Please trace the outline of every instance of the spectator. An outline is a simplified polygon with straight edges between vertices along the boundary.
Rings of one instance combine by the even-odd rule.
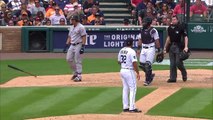
[[[169,9],[174,9],[176,5],[174,1],[172,0],[165,0],[164,4],[165,2],[167,4]]]
[[[14,23],[14,25],[17,25],[18,20],[19,22],[19,17],[18,17],[15,15],[13,15],[12,19]]]
[[[55,5],[56,7],[56,2],[55,4],[54,0],[49,0],[47,4],[45,9],[47,13],[48,10],[53,8],[53,10]],[[45,4],[46,4],[46,3],[45,2]]]
[[[13,15],[12,17],[12,11],[8,10],[6,10],[4,15],[4,19],[2,20],[2,24],[3,26],[7,25],[10,20],[12,20]]]
[[[163,16],[167,16],[168,14],[169,8],[167,4],[165,3],[162,4],[162,8],[159,12],[158,10],[157,18],[160,19],[162,19]]]
[[[0,0],[0,12],[2,8],[2,6],[5,6],[6,5],[4,1],[2,0]]]
[[[88,16],[91,14],[93,5],[97,5],[98,7],[99,3],[98,1],[90,0],[86,0],[83,4],[83,10],[84,14],[86,14]]]
[[[130,22],[128,18],[124,18],[123,23],[124,26],[129,26]]]
[[[74,12],[75,11],[76,12],[80,12],[78,11],[82,10],[82,8],[81,4],[78,3],[78,0],[70,0],[70,3],[66,4],[64,8],[64,12],[65,16],[69,16],[67,15],[70,14]],[[70,15],[69,17],[71,17]]]
[[[27,10],[31,11],[31,8],[35,6],[35,4],[34,0],[28,0],[27,9]]]
[[[170,21],[165,14],[162,18],[161,24],[159,25],[163,26],[170,25]]]
[[[27,12],[29,19],[31,17],[31,13],[28,9],[27,11],[27,5],[25,4],[21,4],[21,9],[16,12],[15,14],[18,18],[21,14],[23,10],[24,11]]]
[[[171,8],[168,12],[167,17],[171,19],[173,15],[173,10]]]
[[[79,15],[83,14],[83,9],[82,11],[81,5],[80,5],[76,2],[75,2],[72,4],[73,8],[74,9],[65,9],[66,20],[67,19],[68,20],[72,17],[70,16],[76,15],[81,16]],[[66,4],[66,6],[67,6],[67,5]]]
[[[182,14],[186,13],[186,6],[187,8],[186,3],[184,7],[185,0],[179,0],[179,4],[176,5],[173,12],[173,16],[174,16],[178,14]],[[185,10],[184,11],[184,9],[185,9]]]
[[[207,17],[207,7],[203,5],[201,0],[196,0],[196,3],[190,7],[190,17],[191,17],[195,14],[205,16],[203,17]]]
[[[133,14],[132,16],[133,18],[133,23],[136,24],[139,18],[139,17],[146,8],[147,8],[146,5],[148,2],[148,0],[145,0],[141,1],[137,6],[136,8],[136,12],[135,15],[133,11],[132,15]]]
[[[44,15],[46,13],[45,8],[41,6],[40,7],[40,3],[39,0],[35,0],[35,6],[32,7],[31,10],[30,10],[33,16],[37,16],[36,15],[38,11],[42,11]]]
[[[155,26],[159,26],[159,22],[158,22],[157,18],[155,18],[152,20],[152,24],[151,25]]]
[[[92,7],[92,13],[89,17],[88,15],[88,20],[90,23],[94,20],[95,20],[97,15],[98,15],[99,18],[100,16],[101,21],[104,21],[103,13],[100,12],[99,14],[98,9],[99,11],[98,5],[97,7],[96,5]],[[97,13],[97,14],[96,14],[96,13]]]
[[[59,8],[63,10],[65,6],[65,5],[69,3],[69,0],[54,0],[55,2],[59,7]]]
[[[42,22],[40,18],[38,17],[36,17],[33,22],[33,25],[36,26],[41,26],[42,24]]]
[[[25,26],[32,25],[32,23],[30,21],[28,17],[28,15],[26,11],[22,11],[21,16],[21,20],[17,22],[17,25],[20,26]]]
[[[8,7],[9,8],[14,12],[12,13],[16,13],[16,11],[21,9],[21,4],[20,0],[13,0],[9,2]]]
[[[9,26],[14,26],[15,25],[13,21],[14,20],[9,20],[8,24],[6,25]]]
[[[131,11],[131,15],[134,19],[136,16],[136,9],[138,5],[138,4],[142,2],[142,0],[131,0],[130,6],[131,8],[130,7]]]
[[[46,17],[47,18],[48,18],[53,15],[55,14],[56,10],[55,9],[56,7],[59,8],[54,2],[51,7],[48,8],[48,10],[45,15]],[[63,11],[60,9],[59,11],[60,15],[64,15]]]
[[[84,25],[91,25],[88,21],[87,15],[83,15],[81,19],[81,24]]]
[[[66,25],[66,19],[65,18],[61,18],[59,21],[59,25]]]
[[[132,9],[136,9],[137,5],[144,0],[131,0],[131,5]]]
[[[0,11],[5,12],[7,8],[6,4],[2,3],[0,6]]]
[[[66,19],[64,15],[61,15],[59,11],[60,11],[60,10],[59,6],[56,6],[55,9],[55,14],[51,16],[50,17],[50,18],[52,25],[58,25],[61,23],[59,22],[61,18],[62,18]],[[66,21],[65,23],[67,23]]]
[[[95,15],[95,19],[92,21],[91,22],[92,25],[105,25],[105,22],[102,18],[101,20],[101,15],[97,12]]]
[[[138,18],[139,25],[142,25],[142,21],[144,17],[148,17],[153,19],[154,18],[156,17],[157,13],[155,9],[152,4],[152,2],[148,2],[145,10],[142,10],[139,15]]]
[[[98,13],[98,8],[95,6],[93,6],[92,9],[92,13],[89,17],[88,15],[88,21],[91,23],[94,19],[95,21],[96,16],[95,18],[96,13]]]
[[[45,26],[46,25],[47,26],[51,26],[51,24],[52,24],[50,19],[47,19],[46,22]]]
[[[45,20],[44,19],[44,15],[42,11],[38,11],[36,15],[36,17],[38,17],[41,21],[43,24]]]

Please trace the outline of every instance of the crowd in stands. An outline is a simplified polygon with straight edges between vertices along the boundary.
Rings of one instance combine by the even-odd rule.
[[[151,17],[153,20],[153,25],[168,25],[172,22],[171,21],[172,16],[177,15],[180,19],[180,20],[184,18],[183,15],[187,14],[187,5],[185,4],[185,0],[178,0],[178,2],[176,2],[173,0],[131,0],[130,3],[131,12],[132,14],[133,24],[136,24],[141,25],[144,17]],[[190,3],[190,17],[191,21],[193,21],[195,16],[200,19],[196,19],[198,20],[203,20],[207,22],[208,22],[207,19],[213,16],[213,0],[204,0],[206,1],[200,0],[191,0]]]
[[[104,18],[104,14],[99,8],[99,1],[97,0],[37,0],[0,0],[0,26],[40,26],[63,25],[70,25],[70,18],[74,15],[79,15],[80,21],[83,25],[106,25]],[[124,18],[124,25],[134,24],[141,25],[143,21],[143,18],[147,17],[151,17],[153,20],[153,25],[168,25],[171,23],[171,19],[173,15],[179,15],[180,17],[186,13],[187,7],[184,0],[169,0],[130,0],[129,8],[130,8],[133,23],[131,23],[128,18]],[[197,16],[204,18],[203,20],[207,20],[208,18],[212,18],[213,14],[213,0],[191,0],[190,11],[190,18]]]
[[[70,21],[71,16],[75,15],[79,16],[79,20],[82,24],[87,25],[105,25],[104,16],[103,12],[99,9],[99,2],[95,0],[86,0],[82,2],[83,1],[75,0],[0,0],[0,26],[42,26],[63,25],[67,25],[71,24]]]

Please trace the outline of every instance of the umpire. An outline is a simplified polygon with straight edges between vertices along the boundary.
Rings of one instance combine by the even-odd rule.
[[[166,40],[166,42],[164,46],[164,53],[165,53],[169,52],[170,66],[170,79],[166,82],[171,83],[172,83],[176,82],[177,74],[177,68],[181,71],[183,82],[187,81],[187,74],[186,70],[184,66],[183,60],[180,59],[180,53],[184,51],[184,52],[188,52],[188,39],[186,31],[183,25],[180,24],[178,20],[177,16],[173,16],[172,18],[172,22],[170,26],[169,25],[167,32],[168,30],[168,36]]]

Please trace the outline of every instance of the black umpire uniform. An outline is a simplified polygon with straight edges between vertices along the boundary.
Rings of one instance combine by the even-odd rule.
[[[165,45],[164,49],[164,53],[169,52],[170,64],[170,79],[166,82],[176,82],[177,74],[177,67],[181,72],[183,81],[185,82],[187,79],[187,73],[182,60],[180,60],[179,56],[180,52],[181,52],[186,49],[187,49],[188,52],[188,40],[187,33],[184,26],[178,23],[176,24],[171,24],[168,28],[168,36]],[[173,19],[177,19],[177,16],[176,18]],[[187,42],[187,44],[184,43]]]

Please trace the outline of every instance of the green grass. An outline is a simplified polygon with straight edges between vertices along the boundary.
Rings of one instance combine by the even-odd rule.
[[[122,110],[122,87],[34,87],[28,88],[1,88],[0,91],[1,92],[0,97],[0,120],[21,120],[29,118],[33,118],[51,116],[55,116],[73,114],[93,113],[112,114],[119,114]],[[155,88],[138,88],[137,94],[136,98],[137,100],[153,91]]]
[[[0,61],[0,83],[3,83],[16,77],[21,76],[27,76],[27,74],[17,71],[7,67],[8,64],[15,66],[28,72],[30,72],[37,75],[52,75],[69,74],[72,72],[71,71],[68,64],[65,60],[66,59],[35,59],[33,60],[8,60]],[[118,65],[116,60],[114,59],[84,59],[83,64],[83,73],[95,73],[108,72],[112,72],[119,71],[119,65]]]
[[[30,72],[37,75],[55,75],[66,74],[70,74],[70,69],[67,62],[66,63],[65,59],[35,59],[31,60],[4,60],[0,61],[0,83],[3,83],[8,81],[16,77],[21,76],[27,76],[27,74],[17,71],[7,67],[8,64],[13,65],[28,72]],[[119,66],[116,59],[84,59],[83,64],[83,73],[93,73],[112,72],[119,72]],[[162,70],[169,69],[169,66],[167,65],[153,65],[153,69],[156,70]],[[212,69],[212,67],[193,66],[191,67],[187,67],[185,68],[192,69]]]
[[[202,118],[209,119],[213,119],[213,93],[212,88],[200,89],[187,88],[183,88],[153,108],[149,110],[147,114],[152,115],[174,116],[185,117]]]

